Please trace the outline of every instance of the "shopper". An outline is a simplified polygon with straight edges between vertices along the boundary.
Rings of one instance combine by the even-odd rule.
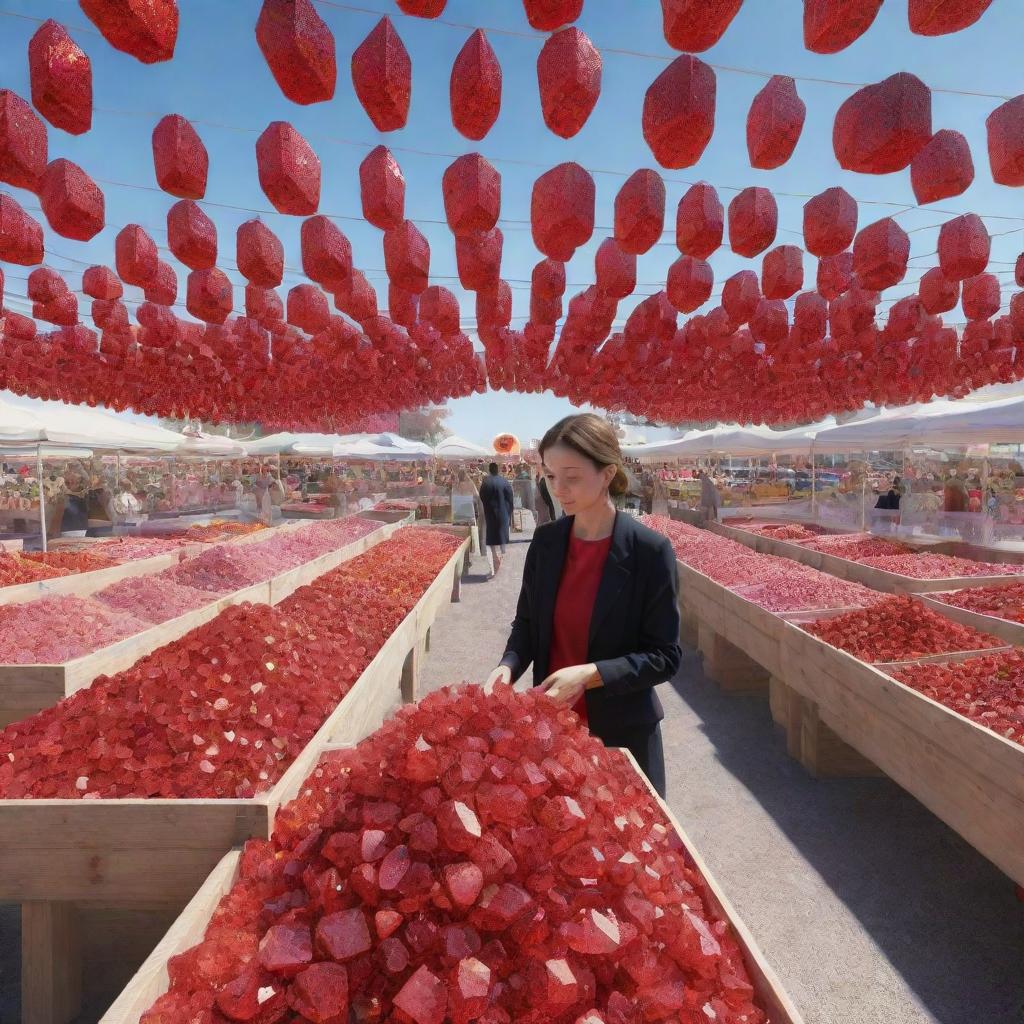
[[[664,712],[652,687],[672,677],[680,666],[676,557],[668,540],[614,507],[612,497],[623,493],[627,485],[618,440],[609,422],[591,413],[565,417],[545,434],[539,448],[549,486],[567,515],[537,530],[526,557],[522,587],[512,630],[499,666],[490,676],[486,686],[515,682],[532,662],[534,683],[555,700],[573,707],[605,745],[627,747],[660,794],[665,794],[665,774],[660,724]]]
[[[537,527],[555,519],[554,506],[542,468],[536,474],[534,494],[534,507]]]
[[[498,464],[492,461],[489,466],[489,473],[480,486],[479,492],[486,525],[486,541],[490,554],[490,576],[495,575],[499,571],[501,563],[501,555],[505,553],[509,538],[509,529],[514,506],[514,497],[511,483],[500,474]]]
[[[708,471],[699,469],[698,474],[701,489],[699,507],[703,519],[707,521],[717,521],[719,508],[719,493]]]

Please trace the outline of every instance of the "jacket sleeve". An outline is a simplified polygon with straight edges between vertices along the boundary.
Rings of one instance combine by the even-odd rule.
[[[678,604],[678,567],[674,550],[666,538],[648,557],[648,565],[640,567],[645,580],[639,650],[624,656],[595,663],[605,690],[612,696],[623,696],[645,689],[672,678],[681,666],[682,652],[679,643],[680,620]]]
[[[500,664],[511,668],[513,683],[517,681],[534,659],[533,639],[534,593],[536,558],[535,541],[532,541],[526,555],[522,585],[512,629]]]

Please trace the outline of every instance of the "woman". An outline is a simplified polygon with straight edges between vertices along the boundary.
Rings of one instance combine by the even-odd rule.
[[[664,713],[652,687],[674,676],[680,664],[676,558],[668,540],[615,509],[612,499],[628,486],[614,429],[596,414],[581,414],[565,418],[548,431],[538,447],[549,487],[564,509],[565,517],[537,529],[526,557],[522,587],[511,635],[499,667],[489,676],[487,687],[516,681],[532,661],[533,679],[551,698],[574,708],[606,746],[628,747],[659,793],[665,794],[665,774],[660,725]]]
[[[470,478],[466,469],[460,468],[457,473],[457,478],[452,485],[452,508],[453,524],[469,524],[475,528],[478,518],[478,511],[480,499],[478,490],[474,482]]]

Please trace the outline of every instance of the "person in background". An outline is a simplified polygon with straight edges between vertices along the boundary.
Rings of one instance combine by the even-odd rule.
[[[468,524],[475,527],[477,522],[480,504],[480,497],[478,489],[465,468],[460,468],[452,485],[452,510],[453,524]]]
[[[964,482],[957,474],[957,469],[952,469],[949,476],[944,485],[943,493],[944,511],[957,513],[966,511],[968,503],[968,493]]]
[[[887,492],[880,494],[874,508],[882,510],[899,510],[902,493],[902,488],[901,481],[899,476],[895,476],[890,487]]]
[[[702,469],[697,472],[701,489],[700,493],[699,508],[703,518],[709,521],[717,521],[719,510],[719,493],[708,471]]]
[[[490,575],[494,576],[501,568],[501,555],[505,553],[509,538],[509,531],[514,505],[514,495],[510,482],[500,474],[498,463],[492,462],[489,466],[489,473],[482,483],[479,491],[486,527],[486,544],[489,550],[489,559],[491,567]]]
[[[535,485],[535,507],[536,527],[555,520],[554,505],[551,496],[542,468],[537,470]]]

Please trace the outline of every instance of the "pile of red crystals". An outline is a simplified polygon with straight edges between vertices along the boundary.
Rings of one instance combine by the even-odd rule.
[[[93,594],[92,599],[112,608],[128,611],[138,618],[150,623],[162,623],[209,604],[219,596],[216,592],[206,591],[180,584],[162,574],[124,579]]]
[[[914,548],[893,540],[877,537],[867,533],[846,534],[821,536],[808,540],[801,545],[805,548],[855,561],[861,561],[867,558],[913,554]]]
[[[141,632],[150,625],[125,610],[114,609],[94,600],[70,596],[54,596],[18,604],[0,605],[0,664],[61,664]]]
[[[810,528],[802,524],[773,524],[759,525],[753,524],[740,526],[744,531],[783,541],[800,541],[817,539],[820,533],[820,529]]]
[[[0,587],[14,586],[69,575],[71,571],[50,566],[31,560],[26,559],[15,553],[0,551]]]
[[[107,551],[101,552],[94,550],[67,550],[59,549],[45,552],[23,552],[21,557],[45,566],[65,571],[70,574],[75,574],[111,568],[119,564]]]
[[[229,1020],[434,1024],[640,1024],[646,1022],[765,1024],[735,934],[716,913],[705,881],[657,801],[625,759],[580,728],[576,715],[539,694],[521,694],[500,686],[488,697],[478,687],[446,688],[407,708],[355,748],[325,755],[297,800],[280,810],[272,840],[250,840],[242,854],[239,880],[215,910],[202,942],[169,962],[170,988],[141,1019],[141,1024]]]
[[[185,535],[189,541],[209,543],[214,543],[242,536],[247,536],[267,529],[264,524],[258,522],[246,523],[220,520],[204,525],[197,524],[188,528]]]
[[[976,561],[961,557],[938,554],[921,553],[910,555],[895,555],[861,558],[860,563],[886,571],[918,579],[934,579],[977,576],[1024,575],[1024,567],[1012,564]]]
[[[442,532],[407,529],[299,590],[275,607],[245,604],[228,608],[206,624],[112,677],[101,677],[53,707],[0,731],[0,797],[247,797],[271,788],[339,703],[459,547],[459,540]]]
[[[1015,650],[943,665],[905,666],[893,671],[892,675],[901,682],[969,719],[1016,743],[1024,744],[1024,655]]]
[[[911,597],[890,595],[882,598],[866,609],[804,624],[802,628],[833,646],[844,650],[862,660],[873,663],[902,661],[929,656],[960,652],[987,650],[1005,645],[997,638],[959,624],[931,610],[920,601]]]
[[[953,592],[935,593],[929,596],[950,605],[976,612],[1016,622],[1024,623],[1024,583],[1015,583],[1005,586],[979,587],[970,587]]]
[[[79,545],[69,544],[61,550],[88,551],[98,553],[119,563],[148,558],[179,551],[182,546],[182,540],[177,538],[133,537],[122,537],[116,539],[85,543]]]
[[[402,499],[388,499],[379,502],[374,506],[374,510],[379,511],[416,511],[418,507],[418,503],[414,501]]]

